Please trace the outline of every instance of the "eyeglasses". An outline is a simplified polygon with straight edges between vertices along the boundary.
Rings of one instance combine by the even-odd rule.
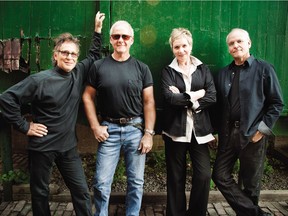
[[[58,50],[58,52],[60,52],[63,56],[68,57],[70,54],[72,58],[77,58],[79,54],[74,52],[64,51]]]
[[[112,34],[111,36],[113,40],[119,40],[121,36],[123,40],[128,41],[132,36],[127,35],[123,34],[124,35],[116,34]]]

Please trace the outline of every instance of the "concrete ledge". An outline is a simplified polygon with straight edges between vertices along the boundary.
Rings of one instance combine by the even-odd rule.
[[[14,185],[12,187],[13,194],[30,194],[30,184],[26,183],[28,184],[24,184]],[[54,184],[49,184],[50,195],[51,194],[53,194],[54,195],[59,193],[59,189],[60,187],[58,185]]]
[[[283,201],[288,201],[288,190],[263,190],[262,192],[261,190],[260,196],[260,200],[263,201],[276,201],[274,202]]]
[[[288,190],[262,190],[260,194],[260,201],[269,201],[271,202],[288,201]],[[143,196],[143,204],[151,204],[155,203],[160,204],[165,204],[166,202],[166,197],[167,193],[165,192],[146,192]],[[71,202],[71,199],[70,192],[68,191],[57,194],[51,194],[50,196],[50,200],[56,202]],[[126,195],[124,192],[112,192],[111,194],[110,203],[115,204],[124,204]],[[218,191],[210,191],[209,198],[209,202],[211,203],[216,202],[220,202],[225,201],[225,200],[222,194]],[[24,200],[30,200],[30,194],[17,193],[16,195],[14,192],[13,197],[14,202],[15,201]],[[190,192],[186,192],[187,199],[188,201]],[[91,197],[93,197],[93,193],[91,191]]]
[[[271,201],[275,202],[284,201],[288,201],[288,190],[262,190],[260,194],[260,201]],[[166,204],[166,199],[167,193],[165,192],[158,192],[160,193],[154,192],[146,192],[148,193],[144,193],[143,199],[143,203],[151,204],[156,203],[160,204],[162,203]],[[217,191],[210,191],[209,196],[209,203],[218,202],[222,202],[226,201],[221,192]],[[110,202],[113,203],[125,203],[125,193],[116,193],[116,192],[111,194]],[[186,192],[187,201],[189,198],[190,192]]]

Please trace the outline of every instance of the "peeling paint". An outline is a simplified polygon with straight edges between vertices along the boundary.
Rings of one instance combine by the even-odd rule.
[[[0,43],[0,69],[7,73],[11,72],[14,70],[19,70],[20,50],[20,40],[18,39],[9,39],[7,40],[1,40]]]

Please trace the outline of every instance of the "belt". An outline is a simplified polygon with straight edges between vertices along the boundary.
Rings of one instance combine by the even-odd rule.
[[[116,118],[118,119],[107,117],[103,117],[103,120],[113,123],[120,124],[122,125],[127,124],[132,120],[138,117],[136,115],[135,117],[121,118]]]
[[[235,121],[232,123],[235,128],[239,128],[240,126],[240,121]]]

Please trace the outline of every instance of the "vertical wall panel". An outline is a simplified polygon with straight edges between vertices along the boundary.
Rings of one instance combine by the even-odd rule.
[[[3,39],[9,37],[20,37],[20,30],[22,29],[26,32],[30,33],[30,21],[29,17],[30,9],[30,2],[23,2],[21,1],[17,2],[3,1],[1,6],[1,24],[3,27],[1,30],[1,34],[3,38]]]
[[[99,2],[91,1],[0,1],[0,40],[4,40],[21,37],[21,29],[23,32],[22,38],[30,38],[32,43],[31,45],[30,62],[31,73],[34,73],[40,70],[46,69],[51,67],[51,60],[53,44],[53,39],[61,33],[64,32],[69,32],[79,37],[81,45],[81,59],[85,56],[90,44],[91,37],[94,30],[94,23],[97,4],[99,9]],[[17,71],[7,74],[4,72],[0,71],[0,93],[10,86],[29,75],[19,71]],[[23,48],[23,57],[27,60],[28,42],[26,41]]]
[[[119,1],[101,2],[100,7],[110,5],[111,24],[119,19],[125,19],[131,23],[135,31],[135,41],[132,47],[132,54],[149,65],[155,79],[156,102],[160,101],[159,82],[160,84],[159,75],[163,67],[172,61],[173,56],[168,43],[168,39],[172,29],[178,27],[185,27],[192,31],[194,41],[193,54],[209,66],[212,72],[215,73],[222,67],[228,64],[233,60],[228,51],[225,40],[227,35],[231,29],[237,27],[246,29],[250,34],[252,41],[251,53],[258,57],[266,60],[274,65],[282,87],[287,86],[286,63],[288,61],[287,52],[287,20],[288,2],[282,1],[192,1],[185,0],[175,1],[161,1],[140,0],[138,1]],[[288,97],[286,88],[283,88],[285,102],[287,103]],[[288,112],[286,105],[284,114]]]
[[[287,75],[288,49],[288,1],[282,1],[215,1],[199,0],[195,1],[181,0],[175,1],[145,0],[131,1],[6,1],[0,1],[0,36],[2,40],[7,38],[20,37],[20,32],[22,28],[25,36],[32,38],[31,66],[32,72],[36,72],[40,69],[51,68],[51,61],[52,39],[60,33],[68,31],[80,37],[82,54],[80,58],[85,55],[90,43],[91,33],[93,29],[96,6],[106,13],[103,30],[104,45],[105,51],[112,50],[109,43],[109,29],[113,22],[120,19],[125,19],[131,23],[135,31],[135,41],[131,50],[131,54],[149,65],[155,79],[155,88],[157,104],[160,98],[159,86],[160,80],[160,72],[165,65],[169,64],[173,57],[168,41],[172,29],[178,27],[190,28],[194,39],[193,54],[209,66],[214,74],[221,68],[233,60],[227,51],[225,40],[228,33],[234,27],[244,28],[250,33],[252,44],[251,52],[257,57],[267,60],[274,65],[283,90],[285,102],[288,103],[288,92],[284,87],[288,85]],[[36,64],[37,56],[37,44],[34,39],[38,36],[42,38],[40,42],[40,66]],[[0,73],[0,81],[5,80],[5,86],[9,84]],[[285,106],[285,114],[288,113],[287,106]]]

